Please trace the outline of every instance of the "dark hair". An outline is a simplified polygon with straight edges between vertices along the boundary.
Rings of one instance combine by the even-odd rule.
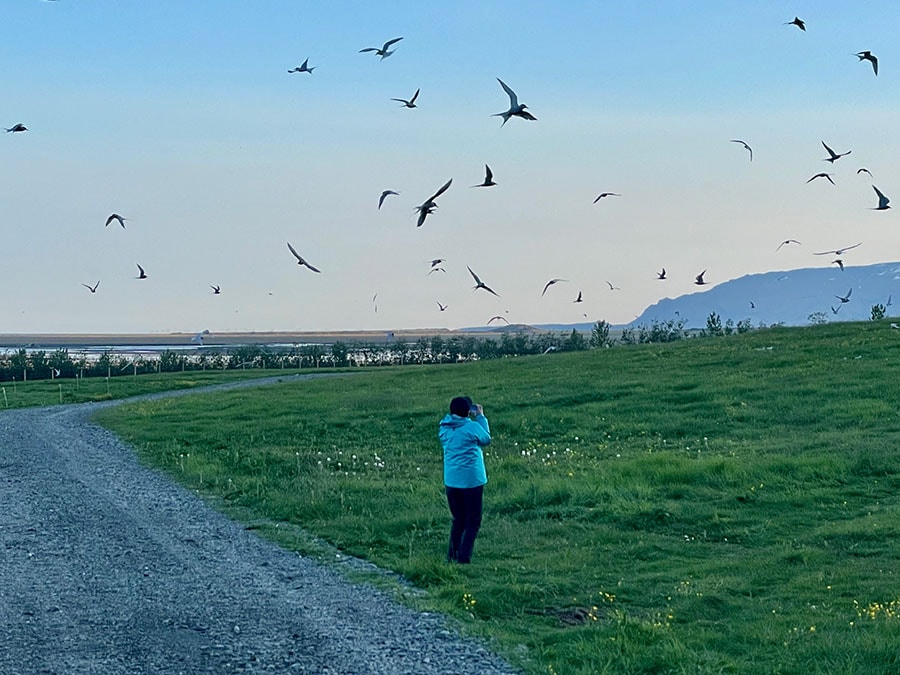
[[[462,417],[468,416],[471,406],[471,400],[467,397],[454,397],[450,403],[450,413]]]

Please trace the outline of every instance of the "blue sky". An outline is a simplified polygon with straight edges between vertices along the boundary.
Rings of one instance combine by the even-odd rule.
[[[18,0],[6,9],[0,34],[3,80],[0,126],[24,122],[30,132],[0,134],[0,195],[3,250],[0,332],[162,332],[175,331],[391,329],[480,325],[496,314],[523,323],[630,320],[655,300],[701,290],[692,280],[704,268],[710,285],[755,272],[831,265],[831,257],[811,254],[863,241],[843,262],[859,265],[898,259],[898,211],[877,212],[873,183],[900,205],[899,4],[880,0],[861,7],[841,2],[552,3],[292,2]],[[514,88],[539,121],[491,117],[509,106],[498,77]],[[451,177],[454,183],[420,229],[413,209]],[[394,55],[384,60],[358,50],[401,36]],[[315,274],[294,264],[287,240],[323,273]],[[474,291],[468,265],[502,297]],[[868,49],[879,57],[879,76],[853,54]],[[839,152],[853,151],[833,165],[824,161],[823,140]],[[498,186],[475,190],[487,162]],[[112,211],[129,218],[126,230],[103,224]],[[420,87],[417,109],[408,110],[389,99],[410,97]],[[427,274],[431,258],[446,258],[444,273]],[[387,188],[401,192],[376,210],[378,195]],[[833,172],[836,185],[807,179],[821,171]],[[287,74],[308,57],[314,74]],[[796,15],[807,21],[806,33],[786,23]],[[737,143],[741,137],[754,148],[754,162]],[[601,191],[622,193],[592,204]],[[774,251],[788,237],[803,242]],[[151,278],[136,280],[138,262]],[[551,277],[564,281],[540,294]],[[101,281],[96,295],[81,286]]]

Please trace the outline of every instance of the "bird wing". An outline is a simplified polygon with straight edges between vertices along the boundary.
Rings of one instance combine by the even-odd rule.
[[[418,207],[419,211],[419,215],[417,221],[417,227],[421,227],[423,224],[427,215],[428,215],[428,211],[426,208]]]
[[[496,296],[497,297],[501,297],[496,292],[487,286],[482,284],[481,287],[482,288],[487,291]]]
[[[428,202],[432,202],[445,192],[450,186],[452,182],[452,178],[446,182],[435,194],[428,199],[426,203]]]
[[[554,281],[556,280],[551,280],[547,282],[547,283],[544,287],[541,295],[543,297],[546,291],[549,287],[551,285],[556,282]]]
[[[311,265],[307,262],[305,260],[300,263],[305,266],[312,271],[317,273],[321,273],[321,270]]]
[[[467,267],[467,268],[476,283],[476,284],[481,285],[482,283],[480,279],[476,273],[468,266]]]
[[[358,54],[359,53],[363,53],[368,52],[379,51],[377,50],[379,49],[370,47],[359,50]]]
[[[145,275],[145,271],[143,267],[139,264],[136,264],[137,268],[138,267],[139,273],[142,277],[143,276]]]
[[[302,71],[305,70],[307,70],[308,62],[308,57],[301,65],[299,69]]]
[[[861,245],[863,243],[861,242],[858,243],[854,245],[845,247],[841,249],[840,250],[841,253],[845,251],[853,249]],[[838,251],[834,251],[835,255],[840,253]]]
[[[822,140],[822,144],[826,150],[832,158],[836,158],[839,156],[823,141]]]
[[[488,183],[492,182],[493,176],[493,174],[490,168],[486,163],[485,165],[486,176],[485,179],[485,183]]]
[[[288,241],[287,245],[292,254],[293,254],[300,264],[303,264],[304,261],[300,255]]]
[[[512,109],[518,107],[518,101],[516,93],[510,88],[501,80],[497,78],[501,86],[509,97],[510,101],[510,108]]]
[[[873,184],[873,188],[879,198],[879,206],[885,206],[889,203],[889,199],[875,186]]]
[[[384,44],[381,50],[386,52],[390,46],[398,42],[403,39],[403,37],[399,37],[388,41],[384,43]]]
[[[417,88],[417,89],[412,97],[409,102],[411,104],[415,102],[421,90]]]

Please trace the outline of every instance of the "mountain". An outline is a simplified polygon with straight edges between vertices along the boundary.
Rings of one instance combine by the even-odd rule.
[[[879,304],[886,306],[886,315],[893,315],[893,295],[900,302],[900,261],[865,266],[851,267],[807,268],[748,275],[725,282],[705,290],[673,298],[665,298],[650,306],[628,326],[646,325],[656,321],[683,320],[686,328],[704,328],[709,315],[715,311],[723,322],[749,320],[753,326],[761,324],[808,325],[812,314],[821,313],[829,320],[854,321],[869,320],[872,306]],[[841,302],[838,296],[849,297],[849,302]]]

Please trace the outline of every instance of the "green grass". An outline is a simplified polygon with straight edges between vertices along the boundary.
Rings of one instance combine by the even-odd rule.
[[[535,673],[900,673],[900,333],[882,322],[766,330],[739,336],[436,367],[418,367],[135,404],[102,411],[96,418],[134,444],[148,463],[165,468],[188,486],[264,521],[298,525],[344,551],[398,572],[425,591],[412,602],[456,617],[473,633],[488,636],[508,659]],[[444,563],[449,517],[443,495],[437,424],[452,396],[466,393],[485,406],[495,440],[487,453],[486,517],[471,567]],[[309,546],[302,537],[280,536],[283,545]]]

